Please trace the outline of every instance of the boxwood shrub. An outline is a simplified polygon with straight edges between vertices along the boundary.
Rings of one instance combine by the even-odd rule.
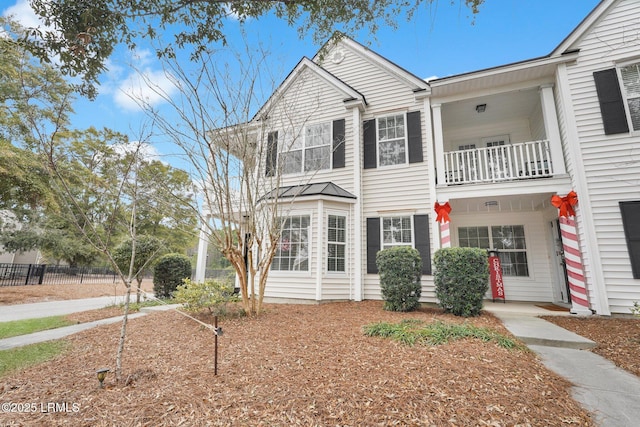
[[[436,295],[442,308],[447,312],[466,317],[479,315],[483,305],[483,299],[489,288],[489,273],[487,251],[477,248],[456,248],[441,248],[434,254],[434,263],[435,271],[434,275]]]
[[[419,300],[421,293],[421,277],[422,261],[419,252],[415,249],[405,246],[399,246],[383,250],[378,252],[376,256],[376,263],[379,271],[381,291],[385,310],[406,312],[414,310],[419,307]]]
[[[183,283],[183,280],[191,277],[191,261],[186,255],[175,253],[165,255],[160,258],[155,266],[153,280],[155,296],[158,298],[170,298],[177,287]]]

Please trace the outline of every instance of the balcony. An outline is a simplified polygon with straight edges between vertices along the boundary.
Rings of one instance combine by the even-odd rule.
[[[480,183],[490,183],[548,177],[553,176],[554,172],[551,157],[549,140],[540,140],[528,142],[465,150],[452,151],[444,153],[444,172],[445,184],[450,185]]]

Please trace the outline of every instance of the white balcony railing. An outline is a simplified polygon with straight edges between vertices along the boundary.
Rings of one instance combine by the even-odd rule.
[[[517,180],[553,176],[553,167],[548,140],[536,141],[476,149],[454,151],[445,153],[445,180],[447,184],[460,184]]]

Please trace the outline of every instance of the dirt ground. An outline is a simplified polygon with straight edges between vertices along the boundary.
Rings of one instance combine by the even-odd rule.
[[[117,382],[113,374],[120,324],[103,326],[68,337],[72,350],[54,360],[4,377],[0,383],[0,402],[11,402],[24,413],[3,413],[0,422],[7,425],[140,426],[177,425],[193,426],[242,425],[258,426],[445,425],[529,426],[594,425],[589,416],[569,395],[570,383],[548,371],[531,351],[502,349],[495,344],[466,340],[435,347],[410,347],[384,339],[364,337],[361,326],[378,321],[394,322],[409,318],[429,321],[464,322],[432,308],[405,314],[384,312],[379,301],[314,305],[269,305],[261,317],[220,320],[225,334],[219,338],[218,376],[214,375],[214,337],[211,331],[175,312],[161,312],[130,321],[124,357],[122,381]],[[599,342],[598,348],[612,348],[609,358],[623,353],[624,367],[637,374],[640,340],[639,319],[575,318],[553,317],[553,321]],[[494,316],[485,314],[467,321],[509,334]],[[104,367],[110,368],[103,390],[98,387],[95,370]],[[78,321],[101,316],[98,312],[79,314]],[[612,331],[623,328],[627,339],[612,338]],[[0,299],[5,298],[4,289],[0,289]],[[47,299],[56,295],[47,291]]]

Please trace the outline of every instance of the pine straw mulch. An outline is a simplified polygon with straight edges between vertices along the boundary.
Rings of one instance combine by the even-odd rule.
[[[573,317],[543,316],[544,319],[596,342],[597,346],[589,350],[611,361],[618,366],[640,377],[640,318],[624,318],[591,316],[593,317]]]
[[[226,319],[220,322],[225,334],[220,338],[218,376],[214,376],[214,337],[211,331],[173,311],[150,314],[130,322],[123,362],[123,381],[117,384],[112,373],[107,376],[104,389],[98,389],[95,370],[104,367],[114,368],[120,324],[105,325],[67,338],[72,345],[70,351],[54,360],[4,377],[0,389],[0,402],[56,403],[69,412],[48,411],[23,414],[3,414],[2,423],[10,425],[137,426],[237,426],[329,426],[448,425],[527,426],[594,425],[589,415],[569,395],[569,383],[546,369],[531,351],[523,350],[506,350],[494,344],[468,339],[434,347],[408,346],[382,338],[365,337],[362,332],[363,325],[381,321],[396,322],[409,318],[430,321],[460,322],[464,320],[427,308],[408,314],[385,312],[378,301],[307,305],[267,305],[264,313],[257,318]],[[489,313],[467,321],[508,334],[501,323]]]

